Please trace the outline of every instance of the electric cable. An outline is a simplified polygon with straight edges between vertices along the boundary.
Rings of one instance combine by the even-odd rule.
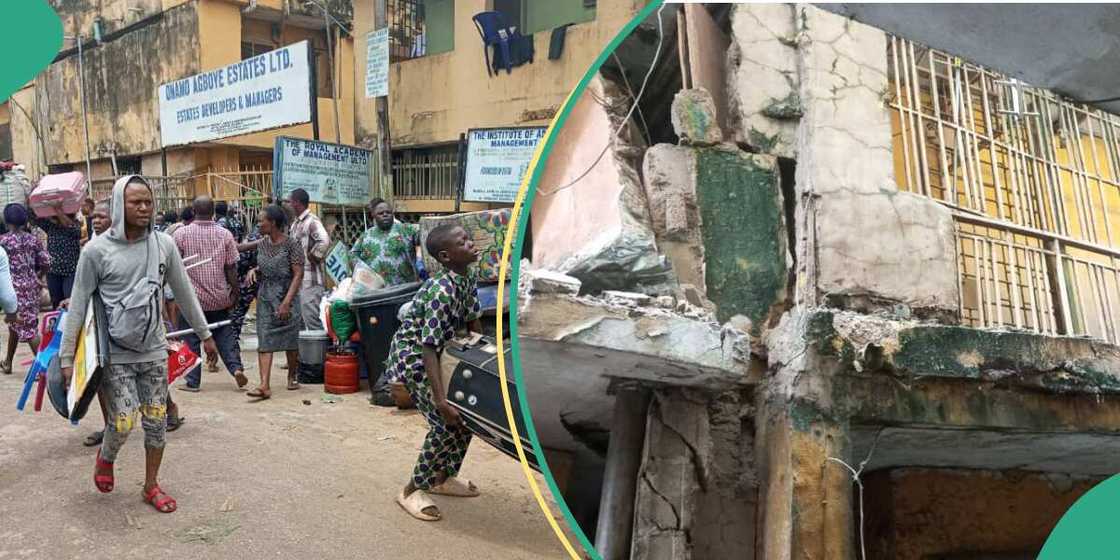
[[[665,6],[664,4],[657,10],[658,28],[658,43],[649,67],[631,107],[618,127],[608,140],[607,144],[588,168],[575,179],[564,185],[548,192],[538,192],[537,196],[545,197],[554,195],[573,186],[586,177],[599,163],[621,133],[622,129],[630,119],[637,108],[640,100],[643,96],[649,80],[657,64],[663,44],[664,36],[662,13]]]

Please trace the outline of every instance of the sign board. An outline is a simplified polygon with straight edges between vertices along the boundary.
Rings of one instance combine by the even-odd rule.
[[[324,263],[324,269],[335,285],[339,284],[345,279],[351,276],[351,270],[348,247],[343,242],[336,242],[326,256]]]
[[[332,204],[364,206],[370,198],[373,155],[371,151],[352,146],[278,136],[275,141],[273,189],[277,199],[282,199],[294,189],[301,188],[307,191],[312,202]]]
[[[372,98],[388,96],[389,76],[389,31],[387,27],[369,32],[366,37],[367,47],[365,94],[366,98]]]
[[[161,85],[158,92],[160,117],[161,145],[165,147],[207,141],[311,121],[310,69],[307,40],[220,68]]]
[[[468,133],[466,163],[464,167],[464,201],[481,202],[513,203],[523,178],[540,140],[545,135],[546,127],[470,129]]]

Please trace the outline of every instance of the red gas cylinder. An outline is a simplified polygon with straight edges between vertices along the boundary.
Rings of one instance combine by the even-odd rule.
[[[354,393],[359,391],[359,366],[356,354],[352,352],[342,351],[327,351],[324,369],[324,388],[327,393],[342,394]]]

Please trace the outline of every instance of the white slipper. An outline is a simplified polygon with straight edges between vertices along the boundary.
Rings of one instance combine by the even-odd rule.
[[[423,512],[424,508],[436,507],[435,503],[431,500],[423,490],[415,490],[406,497],[403,489],[396,499],[397,503],[408,513],[415,518],[424,521],[437,521],[441,519],[441,515],[431,515]]]
[[[480,495],[478,488],[469,479],[454,477],[450,477],[441,484],[433,487],[428,491],[432,494],[459,497],[476,497]]]

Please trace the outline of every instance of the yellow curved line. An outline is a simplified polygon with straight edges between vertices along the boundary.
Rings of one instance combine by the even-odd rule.
[[[515,449],[532,492],[551,527],[565,549],[573,560],[580,560],[581,557],[560,526],[548,505],[534,477],[521,442],[513,410],[507,382],[506,362],[504,358],[497,361],[503,402]],[[497,298],[497,307],[500,311],[504,306],[506,277],[510,267],[512,247],[515,237],[520,214],[531,179],[540,159],[542,152],[555,130],[559,116],[564,114],[573,92],[569,93],[545,134],[541,139],[525,173],[512,210],[509,227],[504,244],[502,258],[500,265]],[[505,356],[503,313],[498,313],[496,319],[497,352],[499,356]],[[539,461],[545,461],[540,456]]]

